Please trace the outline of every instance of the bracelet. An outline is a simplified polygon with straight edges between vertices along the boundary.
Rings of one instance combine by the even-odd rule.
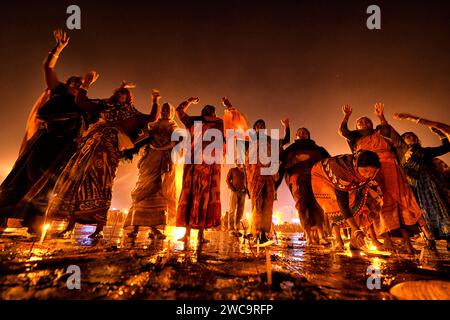
[[[50,52],[49,53],[49,54],[56,58],[59,58],[59,55],[54,54],[56,53]]]
[[[414,121],[418,124],[419,124],[422,119],[423,118],[419,118]]]

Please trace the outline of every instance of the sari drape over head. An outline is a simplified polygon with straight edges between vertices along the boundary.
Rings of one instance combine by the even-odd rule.
[[[171,160],[171,152],[174,144],[171,140],[172,133],[179,127],[173,119],[175,114],[174,108],[170,105],[170,116],[168,120],[161,119],[149,124],[147,134],[148,143],[144,146],[144,151],[138,163],[139,173],[138,180],[135,187],[132,192],[132,204],[125,222],[125,226],[159,226],[168,224],[175,224],[176,214],[176,196],[175,173],[176,167]]]
[[[377,183],[372,180],[362,177],[357,170],[357,162],[360,153],[353,155],[342,155],[325,159],[315,164],[312,169],[312,188],[317,201],[331,222],[340,225],[344,223],[346,218],[341,211],[336,193],[336,189],[339,192],[345,192],[349,194],[349,203],[352,215],[356,220],[360,227],[367,229],[376,219],[382,204],[382,196],[381,191]]]

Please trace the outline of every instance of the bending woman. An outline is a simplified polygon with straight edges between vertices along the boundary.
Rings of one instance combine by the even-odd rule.
[[[313,166],[311,171],[312,179],[312,187],[315,198],[327,216],[332,225],[333,233],[336,239],[335,249],[341,250],[345,247],[340,235],[340,228],[344,226],[349,225],[351,229],[351,242],[352,247],[359,248],[365,245],[364,239],[365,233],[362,229],[369,231],[371,223],[380,212],[382,200],[378,184],[373,181],[381,166],[380,160],[378,156],[375,152],[362,150],[353,155],[343,155],[325,159],[317,163]]]
[[[388,249],[394,250],[395,248],[390,236],[391,232],[396,231],[400,231],[404,244],[406,250],[410,253],[415,252],[409,238],[409,231],[413,232],[417,230],[417,225],[424,226],[425,222],[423,219],[421,210],[401,168],[397,162],[395,151],[392,149],[396,147],[391,138],[396,132],[387,122],[384,116],[384,105],[378,102],[374,107],[376,115],[380,118],[381,126],[374,131],[372,120],[364,117],[357,120],[357,130],[351,132],[346,125],[352,112],[351,106],[344,106],[343,111],[345,116],[340,129],[341,135],[346,138],[350,145],[353,152],[357,152],[361,150],[368,150],[376,152],[380,158],[381,166],[380,170],[375,179],[380,186],[383,194],[383,207],[379,217],[374,224],[377,235],[381,236],[384,240],[384,246]]]
[[[67,237],[74,228],[75,223],[88,224],[96,224],[97,228],[90,238],[101,238],[103,228],[106,224],[107,214],[111,203],[113,182],[122,153],[119,149],[119,133],[125,134],[133,141],[137,138],[139,130],[145,127],[148,123],[156,120],[158,111],[158,104],[154,97],[152,110],[149,115],[143,114],[134,107],[130,86],[125,83],[115,90],[112,96],[108,99],[100,99],[92,100],[87,98],[87,90],[97,79],[99,75],[95,72],[91,72],[86,77],[76,100],[79,106],[88,112],[97,113],[99,120],[91,126],[84,136],[77,151],[66,166],[56,184],[53,197],[49,204],[47,215],[49,219],[66,219],[70,221],[68,227],[58,236]]]

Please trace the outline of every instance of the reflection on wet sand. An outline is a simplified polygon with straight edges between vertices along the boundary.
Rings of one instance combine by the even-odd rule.
[[[7,299],[19,298],[116,299],[169,299],[173,298],[206,299],[393,299],[390,289],[396,285],[407,281],[448,279],[450,256],[443,243],[438,242],[438,252],[433,252],[424,248],[424,243],[420,238],[415,240],[415,248],[422,251],[416,256],[379,251],[370,247],[365,251],[350,251],[347,244],[346,251],[337,253],[328,246],[307,246],[298,233],[279,233],[273,245],[257,249],[242,238],[219,231],[208,231],[205,237],[211,241],[198,247],[197,234],[193,232],[188,246],[177,240],[183,237],[185,229],[166,226],[164,239],[153,239],[148,236],[149,230],[143,228],[134,239],[128,239],[126,230],[110,224],[104,229],[104,238],[99,240],[88,239],[95,227],[77,225],[70,239],[53,239],[47,236],[44,242],[26,237],[26,230],[18,228],[8,228],[0,238],[1,273],[0,280],[0,298]],[[83,285],[90,289],[75,293],[64,289],[64,276],[66,268],[72,264],[79,265],[83,273]],[[370,291],[367,287],[368,266],[380,271],[381,289]],[[52,225],[48,233],[61,230],[65,227],[62,223]],[[270,257],[270,270],[272,284],[268,285],[268,261]],[[27,294],[22,296],[25,289]]]

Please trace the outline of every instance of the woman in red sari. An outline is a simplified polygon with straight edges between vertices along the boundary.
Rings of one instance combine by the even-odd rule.
[[[54,195],[49,204],[47,211],[47,219],[64,219],[69,220],[69,226],[57,236],[64,237],[68,236],[74,227],[75,223],[90,224],[96,224],[97,228],[90,238],[101,238],[103,228],[106,223],[107,213],[111,204],[113,182],[115,178],[116,172],[122,153],[119,147],[119,133],[127,135],[132,141],[136,139],[140,130],[146,127],[148,123],[156,120],[158,111],[158,101],[159,95],[154,95],[152,111],[149,115],[141,113],[134,107],[130,90],[131,85],[124,83],[119,87],[109,99],[98,99],[92,100],[87,97],[87,91],[99,76],[96,72],[90,72],[85,79],[76,100],[80,108],[92,113],[97,113],[99,120],[88,129],[80,143],[79,147],[63,171],[55,186]]]
[[[423,226],[424,222],[420,208],[415,199],[413,192],[407,182],[406,177],[398,163],[394,152],[393,151],[395,147],[390,140],[391,132],[393,128],[389,126],[384,116],[384,105],[378,102],[374,107],[376,115],[380,118],[381,127],[374,131],[372,121],[365,117],[361,118],[357,120],[357,130],[353,131],[348,129],[347,124],[352,111],[351,107],[346,104],[343,108],[344,118],[340,128],[340,133],[349,143],[353,152],[357,152],[361,150],[370,150],[377,153],[381,162],[381,168],[375,179],[380,186],[383,194],[383,206],[379,217],[375,220],[374,225],[377,235],[381,236],[384,240],[384,246],[389,249],[394,249],[394,245],[390,237],[390,233],[394,231],[399,230],[403,239],[405,247],[409,253],[413,253],[414,250],[410,241],[408,229],[412,230],[411,227],[415,227],[418,223]]]

